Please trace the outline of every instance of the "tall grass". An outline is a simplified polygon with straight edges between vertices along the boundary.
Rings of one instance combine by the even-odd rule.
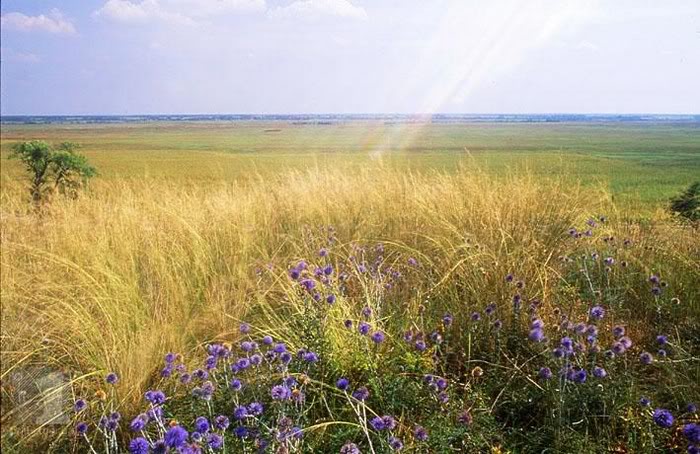
[[[565,232],[572,226],[581,226],[588,217],[605,213],[611,220],[600,232],[631,239],[636,252],[621,252],[637,271],[620,277],[622,310],[630,316],[630,329],[648,337],[643,328],[658,310],[643,285],[647,275],[655,272],[667,276],[680,303],[669,309],[677,320],[697,321],[700,246],[692,229],[671,225],[664,218],[647,224],[615,224],[616,210],[605,192],[555,180],[541,181],[526,173],[496,180],[478,172],[413,174],[384,169],[353,171],[312,169],[232,182],[190,183],[160,179],[96,181],[84,196],[74,201],[56,199],[42,217],[30,212],[21,182],[8,182],[2,190],[1,240],[2,244],[2,377],[32,365],[48,366],[81,378],[70,386],[78,389],[93,388],[97,380],[89,375],[116,371],[120,376],[119,407],[131,415],[146,388],[156,379],[162,356],[167,351],[184,352],[186,359],[212,340],[236,340],[239,320],[251,320],[260,331],[270,332],[294,345],[300,334],[288,317],[296,304],[286,276],[289,265],[316,254],[333,237],[333,251],[344,260],[357,254],[357,245],[381,243],[387,246],[386,263],[414,257],[421,263],[383,324],[401,326],[420,304],[431,314],[468,314],[490,302],[506,303],[513,295],[502,284],[504,275],[514,271],[529,284],[529,294],[540,299],[545,311],[567,298],[578,299],[573,283],[561,259],[581,252]],[[10,391],[3,389],[3,427],[20,424]],[[326,334],[341,367],[352,367],[346,348],[330,329]],[[356,310],[356,302],[340,302],[336,309],[339,320]],[[378,295],[369,285],[363,290],[370,304]]]

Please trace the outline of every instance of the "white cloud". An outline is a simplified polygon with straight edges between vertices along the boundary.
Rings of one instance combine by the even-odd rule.
[[[273,9],[269,11],[270,17],[281,18],[316,20],[326,16],[332,16],[364,20],[368,17],[364,8],[353,5],[349,0],[297,0],[287,6]]]
[[[18,12],[12,12],[2,15],[0,19],[0,25],[5,28],[23,31],[40,31],[57,34],[75,34],[76,30],[73,24],[67,19],[63,15],[59,9],[52,9],[48,15],[29,16]]]
[[[158,21],[179,25],[196,25],[196,19],[235,13],[262,11],[266,8],[265,0],[133,0],[108,0],[102,7],[93,13],[95,17],[107,19],[117,22],[137,24]]]

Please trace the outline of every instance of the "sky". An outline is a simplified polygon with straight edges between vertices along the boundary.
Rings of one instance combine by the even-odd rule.
[[[290,113],[700,113],[700,0],[687,0],[229,0],[1,0],[1,62],[0,109],[3,115]]]

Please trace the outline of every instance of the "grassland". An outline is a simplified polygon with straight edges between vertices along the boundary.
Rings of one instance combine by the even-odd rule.
[[[231,416],[236,404],[263,401],[267,411],[249,427],[274,427],[276,432],[241,438],[225,432],[229,452],[252,452],[266,436],[279,452],[337,452],[350,440],[367,452],[390,452],[392,443],[386,431],[368,429],[368,415],[393,415],[398,423],[390,435],[401,439],[406,452],[653,452],[686,449],[680,426],[699,419],[685,404],[700,400],[700,247],[696,228],[678,223],[664,209],[667,198],[697,178],[700,168],[700,139],[696,125],[393,125],[369,124],[313,125],[195,124],[3,126],[0,237],[2,244],[2,452],[87,452],[86,439],[104,452],[97,421],[103,412],[119,411],[124,418],[114,440],[124,447],[132,436],[127,423],[142,411],[144,391],[157,388],[167,392],[166,416],[191,430],[196,416]],[[32,212],[17,163],[6,158],[14,140],[76,141],[101,174],[77,201],[57,197],[42,216]],[[233,357],[209,372],[218,392],[207,402],[192,396],[192,388],[162,375],[164,353],[179,352],[181,365],[191,372],[207,361],[207,345],[216,344],[244,356],[235,345],[244,340],[261,340],[267,334],[293,352],[302,348],[318,352],[319,362],[294,360],[288,368],[235,370],[248,385],[240,395],[227,388]],[[38,369],[63,371],[71,380],[54,390],[68,397],[62,424],[35,425],[27,408],[40,402],[23,402],[12,388],[12,373]],[[281,403],[270,398],[270,387],[294,376],[294,392],[307,396],[304,404]],[[613,359],[602,354],[619,341],[612,328],[622,324],[633,345]],[[339,376],[371,391],[363,402],[334,388]],[[551,354],[569,334],[580,347],[565,363]],[[677,419],[670,430],[653,425],[654,408],[670,409]],[[283,437],[282,415],[303,428],[304,440]],[[447,400],[424,383],[424,375],[445,377]],[[359,321],[387,336],[379,343],[357,332]],[[531,341],[534,320],[543,321],[548,341]],[[85,440],[75,436],[74,423],[85,420],[91,426]],[[89,400],[88,409],[75,414],[69,406],[79,396]],[[589,341],[574,331],[577,322],[598,333]],[[115,386],[104,385],[103,377],[114,370],[120,378]],[[588,380],[568,379],[567,373],[588,370]],[[431,435],[424,442],[414,432],[417,423]],[[593,366],[606,368],[607,378],[593,377]],[[652,364],[640,363],[641,352],[653,352]],[[606,309],[601,319],[589,315],[596,305]],[[554,370],[554,380],[540,378],[544,367]],[[640,397],[650,397],[653,407],[639,407]],[[238,329],[242,320],[252,325],[249,334]],[[658,346],[657,335],[667,336],[667,346]],[[163,436],[153,425],[149,436]]]
[[[331,125],[293,125],[282,123],[246,122],[222,123],[193,123],[106,125],[4,125],[2,135],[3,180],[16,173],[16,167],[4,160],[13,141],[31,138],[52,141],[68,140],[83,144],[84,152],[106,178],[166,178],[181,182],[228,181],[245,179],[253,175],[265,176],[289,169],[330,168],[358,169],[381,166],[416,172],[446,171],[453,172],[460,167],[477,168],[495,176],[524,171],[541,178],[562,176],[589,185],[599,185],[606,189],[619,207],[629,208],[631,213],[653,211],[700,175],[700,127],[696,124],[393,124],[354,122]]]

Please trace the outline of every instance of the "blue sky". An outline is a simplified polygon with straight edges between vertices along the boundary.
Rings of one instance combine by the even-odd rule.
[[[614,0],[196,0],[2,0],[2,114],[269,113],[434,113],[539,113],[562,112],[616,113],[699,113],[700,100],[700,0]]]

